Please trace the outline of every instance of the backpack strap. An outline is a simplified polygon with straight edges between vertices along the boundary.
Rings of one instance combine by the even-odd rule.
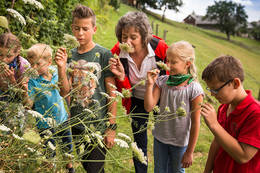
[[[120,58],[120,60],[124,68],[126,76],[129,77],[129,70],[128,59],[126,58]]]

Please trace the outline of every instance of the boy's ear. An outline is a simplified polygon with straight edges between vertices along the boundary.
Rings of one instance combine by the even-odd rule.
[[[234,88],[235,89],[236,89],[241,86],[241,80],[238,78],[234,78],[233,82]]]
[[[187,67],[190,67],[191,63],[190,61],[187,61],[186,64]]]
[[[97,30],[97,26],[94,26],[93,31],[94,29],[94,34]]]

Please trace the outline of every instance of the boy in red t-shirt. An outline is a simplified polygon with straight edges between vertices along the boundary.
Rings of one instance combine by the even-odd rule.
[[[251,94],[251,91],[244,89],[242,83],[244,79],[244,74],[242,66],[239,60],[231,56],[222,56],[217,58],[205,68],[202,74],[202,79],[207,83],[208,89],[211,93],[221,104],[217,114],[213,106],[208,103],[203,104],[202,107],[201,113],[205,121],[215,138],[212,142],[208,156],[207,162],[205,168],[204,173],[228,173],[253,173],[260,172],[260,154],[259,150],[260,146],[260,106],[259,102],[255,100]]]

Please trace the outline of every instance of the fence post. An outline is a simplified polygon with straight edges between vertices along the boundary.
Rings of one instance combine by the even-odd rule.
[[[156,34],[154,35],[158,36],[159,24],[156,24]]]
[[[164,30],[163,37],[164,41],[166,41],[166,35],[168,31],[169,30]]]
[[[152,30],[153,32],[154,30],[154,22],[153,20],[151,24]]]

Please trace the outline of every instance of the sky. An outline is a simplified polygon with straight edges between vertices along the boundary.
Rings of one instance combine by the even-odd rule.
[[[177,13],[174,11],[166,9],[166,18],[168,18],[177,21],[182,22],[185,17],[186,17],[194,11],[196,15],[204,15],[206,14],[206,10],[208,6],[214,5],[214,0],[181,0],[183,1],[183,5],[180,9],[179,7],[179,12]],[[233,2],[242,4],[242,5],[246,7],[244,8],[248,16],[248,22],[256,21],[260,20],[260,0],[232,0]],[[160,14],[162,14],[162,12],[163,11],[150,9],[150,10]]]

